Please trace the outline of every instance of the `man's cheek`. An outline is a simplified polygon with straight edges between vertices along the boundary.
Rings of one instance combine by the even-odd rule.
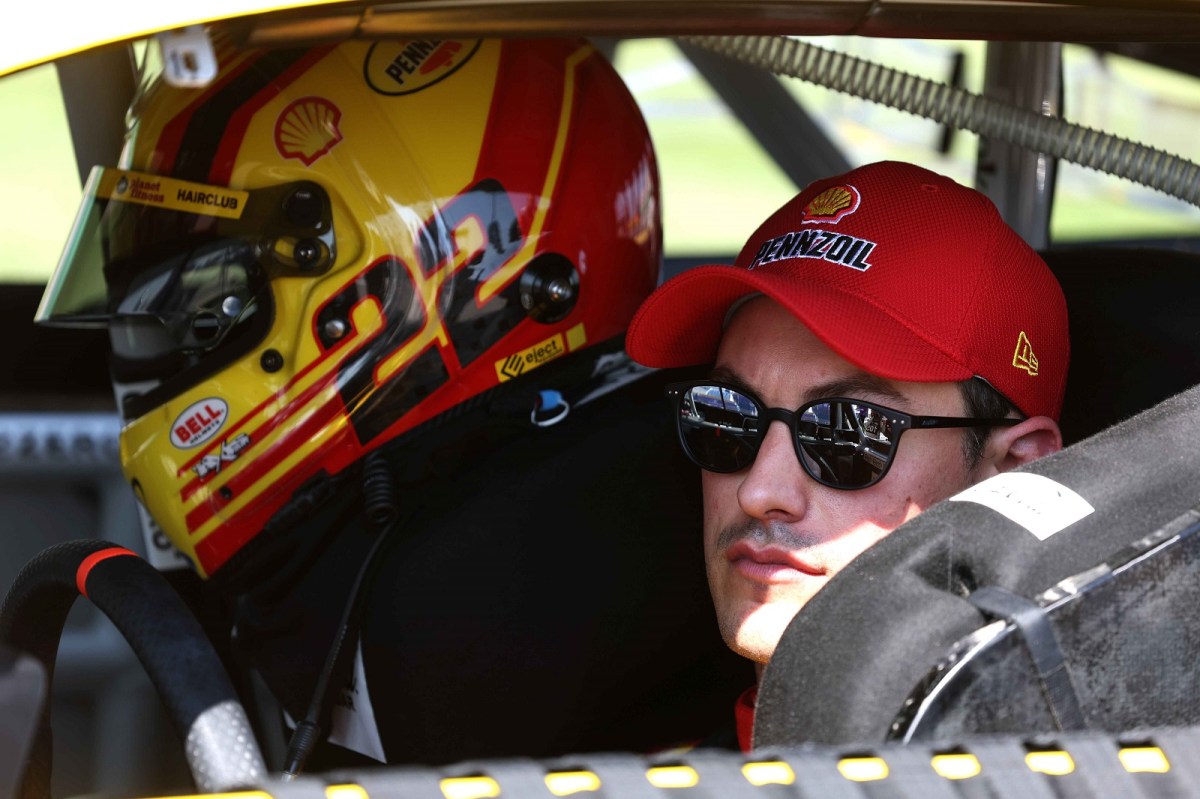
[[[734,475],[719,474],[710,472],[701,472],[701,479],[704,512],[706,525],[711,521],[718,522],[740,512],[740,507],[737,502],[737,490],[738,482]]]

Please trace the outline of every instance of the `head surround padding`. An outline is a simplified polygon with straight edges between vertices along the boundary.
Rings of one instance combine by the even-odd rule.
[[[954,643],[988,622],[963,596],[981,586],[997,586],[1031,598],[1060,581],[1099,564],[1128,544],[1171,522],[1196,504],[1200,492],[1200,459],[1182,457],[1200,447],[1200,388],[1194,388],[1102,433],[1019,470],[1048,477],[1080,494],[1096,511],[1044,541],[993,510],[972,502],[944,502],[922,514],[861,555],[824,587],[787,628],[760,685],[754,742],[756,747],[815,742],[883,741],[909,693]]]

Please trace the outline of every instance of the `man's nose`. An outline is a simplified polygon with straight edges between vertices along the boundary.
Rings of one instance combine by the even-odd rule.
[[[781,421],[771,421],[755,460],[748,468],[738,490],[738,501],[744,513],[753,518],[786,522],[795,521],[805,516],[809,499],[808,493],[815,483],[803,470],[797,458],[790,428]]]

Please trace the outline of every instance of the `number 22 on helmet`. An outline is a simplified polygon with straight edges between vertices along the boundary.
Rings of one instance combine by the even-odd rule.
[[[595,49],[580,40],[348,42],[303,50],[243,51],[218,40],[219,74],[205,89],[176,88],[149,76],[135,101],[121,169],[94,169],[75,226],[37,314],[43,324],[108,326],[112,347],[112,369],[126,423],[120,439],[123,470],[154,520],[203,575],[210,575],[251,542],[301,485],[319,473],[336,474],[394,437],[507,380],[520,378],[546,362],[621,336],[636,307],[657,282],[661,246],[657,168],[645,123],[619,77]]]

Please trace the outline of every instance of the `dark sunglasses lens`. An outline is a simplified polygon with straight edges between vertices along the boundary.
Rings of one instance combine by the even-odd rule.
[[[746,467],[752,462],[757,451],[760,434],[759,408],[752,399],[736,391],[716,385],[697,385],[684,390],[680,398],[678,425],[682,444],[691,458],[705,469],[720,472],[734,472]]]
[[[805,457],[805,464],[811,474],[826,485],[842,488],[862,488],[879,481],[895,453],[895,436],[890,419],[874,406],[842,400],[818,402],[803,409],[797,424],[798,442]]]

